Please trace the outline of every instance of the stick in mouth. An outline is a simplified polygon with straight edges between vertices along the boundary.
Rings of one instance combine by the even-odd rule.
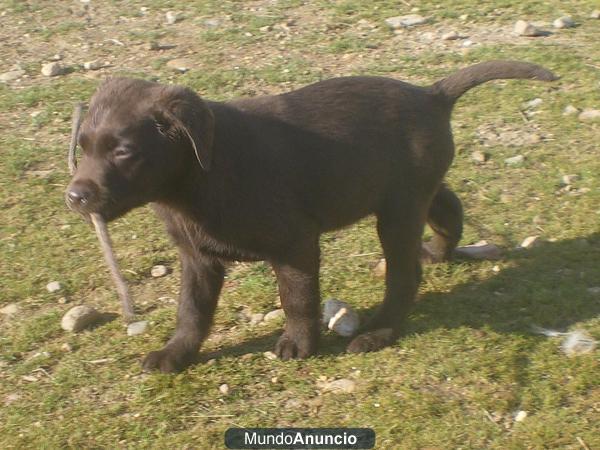
[[[105,260],[108,266],[114,283],[121,301],[122,311],[124,319],[128,322],[134,318],[135,314],[133,304],[128,291],[127,285],[119,269],[114,252],[112,248],[112,244],[106,223],[100,214],[94,213],[89,214],[102,249]],[[81,124],[83,108],[83,104],[79,103],[75,106],[73,115],[72,132],[68,156],[68,165],[71,176],[73,175],[77,167],[76,152],[79,130]]]

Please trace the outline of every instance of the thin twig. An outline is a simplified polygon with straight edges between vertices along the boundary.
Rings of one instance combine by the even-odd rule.
[[[590,448],[581,437],[577,436],[576,438],[580,445],[586,450],[591,450]]]
[[[81,123],[83,109],[83,105],[79,103],[75,106],[74,110],[72,122],[72,128],[71,139],[68,156],[68,165],[71,176],[74,174],[77,167],[77,162],[75,153],[77,145],[79,130]]]
[[[130,321],[134,318],[135,314],[132,302],[128,292],[128,288],[122,275],[119,270],[113,250],[106,223],[100,215],[95,213],[91,213],[90,217],[101,245],[105,260],[109,268],[119,296],[121,301],[123,315],[126,321]]]

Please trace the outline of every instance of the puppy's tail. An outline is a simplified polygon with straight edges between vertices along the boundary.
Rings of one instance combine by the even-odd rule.
[[[548,70],[538,65],[522,62],[514,61],[497,60],[480,63],[463,69],[456,72],[448,77],[437,82],[431,86],[432,91],[437,94],[444,96],[451,105],[463,94],[470,89],[485,82],[496,79],[531,79],[545,81],[553,81],[560,78]]]

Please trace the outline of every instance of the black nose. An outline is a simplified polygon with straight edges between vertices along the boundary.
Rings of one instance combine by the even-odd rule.
[[[83,189],[79,188],[74,188],[68,191],[67,196],[69,203],[76,205],[84,205],[88,202],[89,198],[89,192]]]

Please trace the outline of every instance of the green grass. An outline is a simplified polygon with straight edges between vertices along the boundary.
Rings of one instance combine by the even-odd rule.
[[[575,116],[562,116],[563,107],[600,108],[598,25],[587,17],[595,5],[593,1],[545,2],[431,2],[363,1],[195,2],[156,0],[91,2],[91,23],[81,16],[45,2],[5,2],[0,22],[7,44],[0,49],[1,60],[16,60],[17,50],[28,49],[18,60],[30,78],[0,86],[0,255],[0,306],[17,302],[21,312],[13,319],[0,316],[0,448],[223,448],[223,433],[230,426],[346,426],[375,428],[378,449],[499,449],[600,447],[598,433],[600,392],[598,352],[569,358],[560,351],[560,339],[534,335],[532,325],[565,330],[580,328],[600,340],[600,297],[588,289],[600,285],[600,123],[580,123]],[[139,362],[147,352],[161,347],[173,331],[180,272],[177,253],[149,208],[141,208],[110,225],[116,251],[136,302],[151,327],[146,336],[128,337],[118,318],[76,335],[61,331],[60,318],[73,305],[87,303],[107,312],[118,312],[118,301],[91,228],[64,207],[63,192],[68,182],[66,159],[73,103],[88,98],[104,75],[132,75],[190,86],[213,100],[280,92],[334,75],[366,74],[388,76],[428,84],[463,66],[494,58],[519,59],[543,64],[563,77],[553,84],[518,81],[489,82],[460,99],[452,117],[457,153],[447,180],[463,200],[466,216],[464,244],[486,239],[502,247],[506,255],[499,261],[460,261],[425,267],[419,300],[403,337],[391,348],[363,356],[343,353],[348,340],[324,333],[319,355],[304,361],[271,361],[262,355],[274,346],[282,324],[252,326],[240,317],[243,311],[267,312],[277,307],[277,287],[270,267],[263,263],[233,265],[229,270],[213,332],[203,350],[203,362],[178,375],[141,374]],[[383,282],[371,272],[381,255],[372,217],[322,238],[321,296],[341,298],[353,304],[364,318],[371,314],[383,295]],[[509,29],[518,18],[549,22],[562,14],[571,14],[580,25],[546,38],[487,42],[464,51],[457,42],[441,47],[418,44],[417,36],[426,31],[499,26]],[[43,59],[63,49],[67,66],[93,59],[112,59],[113,68],[93,73],[78,70],[52,80],[38,75]],[[410,13],[413,6],[433,21],[396,38],[383,22],[387,17]],[[517,146],[494,142],[482,149],[481,130],[492,126],[500,133],[539,134],[543,139],[535,145]],[[355,379],[358,388],[351,394],[324,394],[316,387],[319,377]],[[175,57],[191,58],[198,66],[185,74],[173,74],[165,63]],[[544,245],[524,252],[514,248],[529,235],[541,235]],[[162,24],[166,10],[182,11],[185,19],[169,28]],[[543,101],[532,117],[522,115],[523,103],[539,96]],[[173,270],[166,278],[152,279],[149,269],[160,262]],[[145,51],[148,40],[178,45],[170,51]],[[560,181],[564,174],[578,174],[573,191],[565,191]],[[473,164],[470,154],[484,149],[491,157],[484,165]],[[507,167],[503,160],[520,153],[527,158],[521,166]],[[49,281],[60,281],[64,289],[52,295],[44,288]],[[359,20],[367,20],[378,28],[364,35]],[[222,20],[216,29],[202,25],[207,17]],[[513,417],[518,410],[528,411],[527,419],[517,424]],[[228,396],[218,392],[222,382],[231,387]],[[119,39],[125,46],[109,45],[107,38]],[[279,25],[293,19],[287,32]]]

